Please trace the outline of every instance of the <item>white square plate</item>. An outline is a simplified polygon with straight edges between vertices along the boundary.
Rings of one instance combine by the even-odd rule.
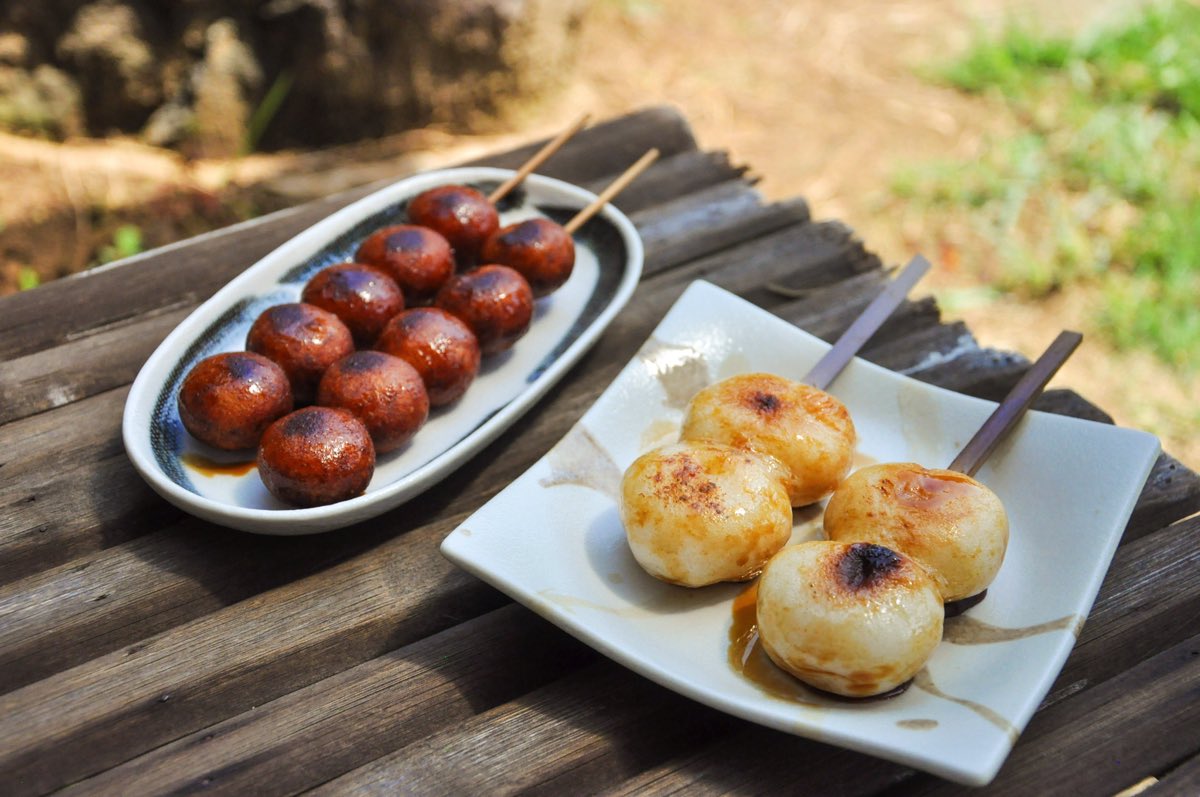
[[[1030,412],[976,476],[999,494],[1010,517],[1011,537],[1005,563],[983,602],[960,618],[947,620],[945,639],[911,688],[893,699],[856,703],[808,695],[800,699],[771,695],[733,669],[728,660],[733,598],[747,587],[733,584],[690,590],[659,582],[642,571],[630,554],[617,513],[616,496],[622,472],[637,456],[654,446],[675,440],[685,404],[702,385],[745,371],[767,371],[799,380],[828,348],[828,344],[708,283],[691,285],[639,352],[572,430],[543,458],[447,537],[441,548],[447,557],[615,660],[684,695],[756,723],[910,765],[964,784],[989,783],[1061,669],[1083,625],[1137,498],[1159,452],[1158,440],[1147,433],[1051,414]],[[944,468],[996,405],[922,383],[857,359],[834,382],[831,391],[847,405],[858,430],[860,457],[867,462],[910,461]],[[819,521],[800,510],[792,541],[821,535]]]

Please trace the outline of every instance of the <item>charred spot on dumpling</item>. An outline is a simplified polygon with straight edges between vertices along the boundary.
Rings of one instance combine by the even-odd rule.
[[[847,548],[837,564],[837,573],[842,584],[850,590],[868,590],[886,582],[891,576],[903,567],[903,560],[897,553],[887,547],[870,543],[854,543]]]
[[[779,409],[782,403],[779,397],[774,394],[756,390],[750,398],[751,406],[758,412],[765,415],[774,413]]]
[[[709,479],[698,461],[688,453],[678,453],[669,459],[669,471],[670,479],[664,484],[658,480],[657,492],[661,498],[686,506],[697,512],[719,515],[725,510],[718,488],[715,483]]]

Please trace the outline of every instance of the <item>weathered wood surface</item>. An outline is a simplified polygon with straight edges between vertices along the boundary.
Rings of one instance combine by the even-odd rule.
[[[119,421],[129,385],[144,359],[179,320],[229,279],[298,231],[368,191],[368,187],[0,300],[0,792],[96,794],[365,792],[708,793],[735,791],[869,795],[957,793],[958,787],[901,766],[753,726],[677,696],[607,660],[444,560],[436,548],[447,533],[547,451],[601,393],[692,279],[709,280],[828,340],[843,331],[887,276],[884,265],[839,222],[813,221],[803,200],[764,204],[744,172],[718,153],[699,151],[680,116],[660,108],[602,124],[576,137],[543,171],[596,188],[653,145],[665,156],[618,199],[646,241],[646,271],[636,295],[588,354],[538,406],[485,451],[418,500],[348,531],[307,538],[258,537],[215,527],[168,506],[138,479],[122,449]],[[1198,782],[1200,685],[1200,521],[1200,477],[1164,453],[1144,490],[1091,615],[1065,669],[988,793],[1113,792],[1153,776],[1156,793],[1179,793]],[[891,318],[863,352],[866,358],[921,380],[994,399],[1024,373],[1026,358],[981,347],[961,323],[943,321],[931,299],[917,297]],[[1068,390],[1054,390],[1040,398],[1037,408],[1107,422],[1105,412]],[[537,143],[485,161],[515,167]]]

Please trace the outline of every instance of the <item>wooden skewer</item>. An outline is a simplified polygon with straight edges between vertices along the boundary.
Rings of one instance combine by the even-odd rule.
[[[912,288],[931,268],[930,261],[918,254],[912,258],[899,275],[886,286],[807,374],[802,381],[825,391],[866,342],[893,313],[903,301]]]
[[[655,147],[648,151],[598,195],[594,201],[580,211],[562,227],[567,233],[572,235],[607,203],[621,191],[652,163],[657,159],[659,152]]]
[[[590,114],[585,113],[568,128],[559,134],[545,145],[518,169],[514,174],[498,187],[487,197],[490,202],[494,204],[506,195],[546,160],[561,148],[565,143],[585,126],[590,118]]]
[[[972,438],[964,447],[948,468],[973,476],[1002,439],[1011,431],[1054,375],[1080,344],[1082,337],[1081,333],[1063,330],[997,407]]]

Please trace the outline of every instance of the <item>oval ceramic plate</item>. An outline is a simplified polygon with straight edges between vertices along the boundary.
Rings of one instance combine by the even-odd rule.
[[[220,524],[257,533],[292,535],[332,530],[378,515],[425,490],[469,458],[527,411],[584,353],[630,297],[642,271],[642,242],[631,221],[610,204],[576,233],[576,267],[566,285],[537,303],[531,329],[510,351],[485,359],[479,375],[460,402],[436,411],[407,447],[379,458],[374,477],[363,495],[334,505],[293,509],[269,495],[252,465],[254,452],[222,453],[195,440],[182,427],[176,406],[178,387],[194,363],[214,353],[244,349],[245,335],[256,317],[272,304],[297,301],[305,282],[324,266],[351,259],[360,241],[377,228],[406,221],[405,202],[425,189],[452,183],[474,185],[486,194],[512,173],[489,168],[462,168],[422,174],[393,184],[329,216],[254,264],[189,315],[160,345],[139,372],[124,408],[123,437],[131,461],[154,490],[187,512]],[[538,214],[563,223],[595,198],[592,193],[561,181],[533,174],[499,204],[502,225]]]
[[[977,475],[1003,499],[1012,531],[1006,559],[984,602],[947,623],[943,642],[906,692],[892,699],[859,703],[833,700],[806,689],[780,671],[768,688],[741,675],[729,662],[734,599],[748,587],[737,583],[686,590],[647,576],[630,553],[618,515],[617,495],[622,473],[636,457],[652,447],[676,440],[686,402],[705,384],[742,372],[768,371],[799,380],[830,346],[716,286],[701,282],[691,285],[638,353],[569,433],[547,455],[446,537],[441,551],[452,560],[614,659],[659,683],[710,706],[773,728],[901,762],[962,783],[977,785],[990,781],[1062,667],[1080,630],[1159,449],[1157,438],[1143,432],[1040,412],[1029,412]],[[914,461],[936,467],[947,464],[997,405],[930,385],[855,359],[830,388],[848,406],[858,431],[860,461]],[[797,511],[792,541],[822,536],[820,506]]]

